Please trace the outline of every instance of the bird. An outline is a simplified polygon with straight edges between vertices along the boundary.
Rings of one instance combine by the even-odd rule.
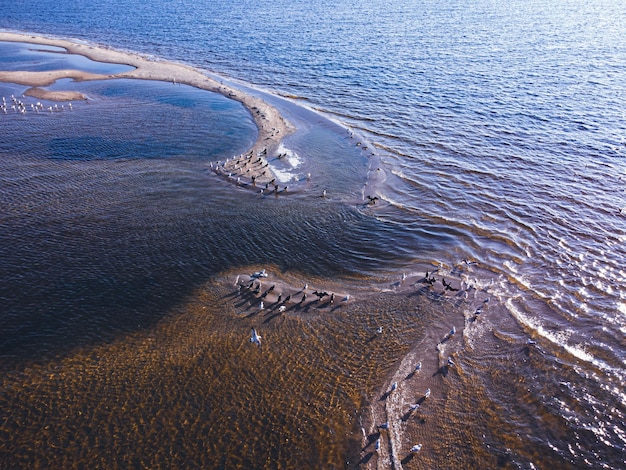
[[[264,309],[264,304],[262,300],[259,305],[259,309],[262,310]]]
[[[421,370],[422,366],[421,360],[415,367],[414,372],[419,372]]]
[[[398,383],[396,382],[394,382],[391,387],[390,390],[390,392],[392,392],[396,390],[398,386]]]
[[[327,193],[326,189],[324,189],[322,195],[323,199],[324,198],[326,197]]]
[[[267,274],[265,269],[261,269],[263,270],[254,273],[250,276],[253,278],[268,277],[268,274]]]
[[[348,294],[346,295],[345,296],[343,300],[345,302],[349,301],[350,297],[350,295]]]
[[[286,307],[285,305],[281,305],[278,310],[279,310],[280,313],[282,313],[286,311]]]
[[[385,423],[379,425],[378,427],[381,429],[387,429],[389,426],[389,422],[385,422]]]
[[[305,302],[306,300],[306,294],[303,294],[303,295],[300,302],[301,304]]]
[[[282,294],[279,294],[279,295],[276,302],[279,303],[281,302],[282,298]]]
[[[332,304],[333,306],[334,302],[335,294],[333,293],[331,293],[329,302],[331,306]]]
[[[381,326],[379,327],[378,327],[376,331],[378,335],[379,334],[382,334],[383,330],[383,327]]]
[[[411,410],[409,411],[414,411],[418,409],[420,406],[420,404],[419,403],[415,403],[417,404],[410,405],[409,409]]]
[[[424,398],[428,398],[429,397],[431,393],[431,389],[429,388],[428,388],[425,393],[424,396]]]
[[[455,326],[453,326],[448,334],[448,338],[449,337],[453,336],[456,332],[456,330]]]
[[[421,450],[422,446],[422,444],[416,444],[418,445],[414,445],[410,450],[411,453],[417,453]]]
[[[251,342],[258,345],[260,348],[261,344],[261,336],[257,334],[256,330],[253,327],[251,330],[251,335],[250,342]]]
[[[380,438],[376,440],[375,449],[375,451],[379,451],[380,449]]]
[[[448,365],[454,367],[455,365],[455,364],[451,357],[448,357],[447,362]]]

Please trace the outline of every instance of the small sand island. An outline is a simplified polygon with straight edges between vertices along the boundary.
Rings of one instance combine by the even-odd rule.
[[[0,41],[17,42],[55,46],[65,49],[68,53],[81,55],[95,61],[133,66],[134,70],[110,75],[89,73],[77,70],[62,70],[37,72],[27,71],[0,71],[0,81],[31,86],[24,94],[35,98],[53,101],[79,101],[87,98],[83,94],[71,91],[49,91],[44,88],[59,80],[68,78],[78,81],[116,79],[135,79],[163,81],[188,85],[209,91],[219,93],[231,99],[241,102],[250,112],[258,128],[258,139],[247,154],[215,165],[213,169],[216,173],[228,177],[229,181],[246,187],[268,186],[276,180],[267,161],[270,156],[275,155],[282,139],[294,131],[294,127],[283,118],[277,110],[261,99],[242,92],[208,77],[198,69],[182,64],[148,59],[138,54],[116,51],[105,47],[75,43],[69,41],[16,33],[0,32]],[[248,163],[243,172],[238,172],[244,163]],[[274,191],[285,191],[283,186]]]

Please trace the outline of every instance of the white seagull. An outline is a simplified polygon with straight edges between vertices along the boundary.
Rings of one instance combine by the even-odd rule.
[[[417,453],[421,450],[422,446],[422,444],[416,444],[418,445],[414,445],[410,450],[411,453]]]
[[[265,269],[261,269],[263,270],[256,272],[251,275],[252,278],[255,278],[268,277],[268,274],[267,274]]]
[[[421,370],[422,366],[422,362],[420,361],[415,367],[414,372],[419,372]]]
[[[261,336],[257,334],[256,330],[253,327],[251,330],[251,335],[250,342],[257,344],[260,348],[261,344]]]
[[[429,388],[428,388],[425,393],[424,396],[424,398],[428,398],[429,397],[431,393],[431,389]]]

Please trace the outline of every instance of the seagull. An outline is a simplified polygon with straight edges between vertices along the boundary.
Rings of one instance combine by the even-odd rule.
[[[420,404],[419,403],[415,403],[417,404],[410,405],[409,409],[411,410],[409,411],[414,411],[418,409],[420,406]]]
[[[251,335],[250,342],[257,344],[260,348],[261,344],[261,336],[257,334],[256,330],[253,327],[251,330]]]
[[[267,274],[265,269],[261,269],[263,270],[256,272],[251,275],[251,277],[256,278],[264,277],[268,277],[268,274]]]
[[[448,338],[449,337],[453,336],[456,332],[456,329],[454,325],[448,334]]]
[[[431,393],[431,389],[429,388],[428,388],[425,393],[424,396],[424,398],[428,398],[429,397]]]
[[[281,305],[278,310],[279,310],[280,313],[282,313],[286,311],[286,307],[285,305]]]
[[[375,449],[375,451],[379,451],[380,447],[380,438],[376,440]]]
[[[398,383],[396,382],[394,382],[391,387],[390,392],[392,392],[396,390],[398,386]]]
[[[422,366],[421,360],[415,367],[414,372],[419,372],[421,370]]]
[[[454,367],[455,365],[455,364],[451,357],[448,357],[447,362],[448,365]]]
[[[422,444],[416,444],[418,445],[414,445],[410,450],[411,453],[417,453],[421,450],[422,446]]]
[[[376,330],[377,334],[382,334],[383,330],[383,327],[381,326]]]
[[[262,300],[259,305],[259,309],[262,310],[264,309],[264,304]]]
[[[345,302],[349,301],[350,297],[350,295],[348,294],[344,297],[343,301]]]
[[[381,429],[387,429],[389,426],[389,422],[386,422],[378,426]]]

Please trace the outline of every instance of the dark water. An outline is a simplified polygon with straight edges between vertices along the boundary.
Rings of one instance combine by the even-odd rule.
[[[115,338],[123,332],[143,332],[198,295],[197,290],[216,275],[234,267],[271,263],[281,270],[324,277],[421,274],[422,266],[440,264],[449,272],[465,258],[479,263],[457,272],[492,298],[485,316],[474,322],[471,302],[456,313],[467,318],[458,358],[460,389],[473,390],[478,406],[457,396],[458,409],[496,410],[482,427],[479,412],[466,418],[485,439],[474,445],[498,459],[476,462],[461,453],[449,463],[469,462],[467,466],[620,468],[624,466],[626,331],[626,227],[624,181],[626,174],[626,49],[622,40],[626,17],[618,1],[517,2],[499,5],[488,2],[373,2],[339,5],[319,1],[302,5],[285,2],[160,2],[147,4],[119,1],[83,7],[46,2],[5,6],[0,27],[68,37],[181,61],[290,97],[352,128],[372,143],[388,178],[376,190],[383,203],[374,209],[358,204],[369,163],[345,132],[309,116],[301,122],[307,129],[284,144],[304,162],[295,173],[316,175],[307,191],[288,199],[264,199],[232,188],[206,173],[207,162],[245,151],[257,135],[245,110],[227,100],[181,86],[120,82],[57,84],[90,95],[90,103],[76,103],[73,112],[23,116],[1,115],[2,281],[2,352],[8,365]],[[42,62],[72,61],[74,67],[97,67],[62,54],[10,48],[2,51],[3,69],[40,67]],[[304,458],[271,455],[284,469],[313,457],[316,467],[344,461],[349,443],[312,433],[325,443]],[[418,340],[420,332],[399,327],[401,346],[371,367],[379,374]],[[370,393],[377,381],[348,363],[342,388]],[[319,381],[341,375],[340,360],[311,362],[306,371],[327,369]],[[388,322],[403,323],[407,307],[390,307],[384,300],[380,309]],[[1,84],[1,96],[21,95],[25,87]],[[227,447],[252,430],[241,430],[219,444]],[[285,103],[285,114],[297,123],[301,114]],[[333,196],[322,203],[312,195],[325,189]],[[280,448],[262,438],[256,449]],[[440,428],[442,442],[457,442]],[[430,455],[439,466],[445,450]],[[329,333],[324,344],[330,349],[336,340]],[[314,397],[336,396],[327,388]],[[187,463],[203,452],[194,448]],[[236,327],[223,319],[223,331]],[[228,465],[255,466],[244,460]],[[304,449],[301,441],[288,449]]]

